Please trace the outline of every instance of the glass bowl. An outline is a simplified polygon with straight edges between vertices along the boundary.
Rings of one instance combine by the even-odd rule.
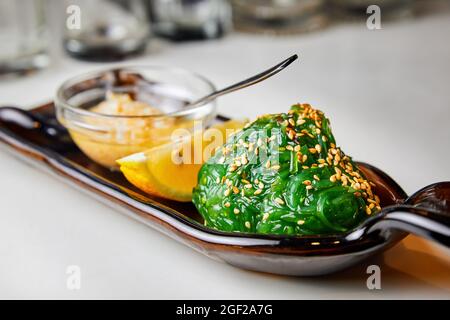
[[[195,108],[184,108],[187,104],[216,90],[211,82],[199,75],[182,69],[159,67],[144,66],[142,67],[124,67],[88,73],[69,79],[60,86],[57,92],[55,100],[56,112],[59,122],[67,128],[73,140],[82,151],[91,159],[100,165],[113,169],[117,169],[116,160],[121,158],[171,141],[174,130],[182,128],[191,131],[200,124],[204,127],[209,126],[216,114],[216,105],[214,101]],[[127,94],[131,100],[147,104],[158,109],[161,114],[116,114],[95,112],[91,109],[107,99],[111,94],[120,95]]]

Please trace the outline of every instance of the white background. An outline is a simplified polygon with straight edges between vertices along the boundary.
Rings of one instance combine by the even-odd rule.
[[[245,271],[214,261],[128,218],[55,179],[19,161],[4,151],[0,152],[0,298],[234,298],[272,299],[335,298],[450,298],[450,251],[424,240],[411,236],[383,255],[355,268],[335,275],[317,278],[282,277]],[[231,117],[254,117],[258,114],[284,112],[295,102],[308,102],[324,111],[331,119],[336,138],[345,151],[356,159],[374,164],[389,173],[409,194],[430,183],[450,179],[450,128],[450,13],[444,12],[415,20],[383,24],[383,30],[369,31],[363,23],[342,24],[317,33],[280,38],[234,34],[217,41],[177,44],[153,41],[146,55],[125,63],[176,66],[191,69],[209,77],[219,88],[253,74],[294,53],[300,53],[300,60],[276,77],[258,85],[219,99],[220,112]],[[108,65],[80,62],[66,57],[59,52],[60,40],[54,39],[52,67],[30,77],[0,81],[0,105],[16,105],[26,108],[52,99],[58,85],[68,77]],[[372,263],[380,264],[382,272],[382,291],[369,291],[366,287],[365,267]],[[69,291],[66,287],[66,269],[67,265],[80,265],[82,273],[81,291]]]

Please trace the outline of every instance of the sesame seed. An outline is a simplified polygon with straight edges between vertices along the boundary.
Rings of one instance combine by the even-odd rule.
[[[313,187],[314,186],[308,185],[306,186],[306,190],[311,190]]]
[[[295,123],[293,119],[291,118],[290,117],[289,122],[292,126],[295,126]]]
[[[316,143],[315,148],[319,154],[321,151],[321,147],[318,143],[317,145]]]
[[[300,145],[296,145],[294,148],[294,151],[299,152],[301,148]]]
[[[274,170],[279,170],[280,169],[280,165],[275,165],[270,168]]]
[[[249,183],[244,186],[244,187],[248,189],[252,188],[252,184]]]
[[[275,198],[274,201],[279,204],[282,205],[285,203],[281,198]]]
[[[301,125],[305,123],[307,121],[303,119],[298,119],[297,121],[297,125]]]
[[[286,150],[292,151],[293,149],[294,148],[290,145],[287,145],[286,148]]]
[[[331,183],[332,182],[336,182],[336,175],[332,175],[330,178]]]
[[[216,183],[220,183],[220,178],[218,176],[216,179]]]
[[[291,130],[291,131],[288,132],[288,136],[290,140],[293,140],[295,135],[295,132]]]
[[[325,162],[325,160],[323,159],[318,159],[318,161],[320,164],[324,164]]]
[[[229,196],[230,192],[231,192],[230,189],[226,189],[224,192],[224,196]]]
[[[231,202],[227,202],[223,205],[228,208],[229,208],[231,204],[229,203]]]
[[[258,186],[261,190],[262,189],[264,188],[264,184],[262,182],[258,184]]]
[[[366,207],[366,211],[367,215],[371,215],[371,213],[372,213],[370,208],[368,207]]]
[[[315,148],[309,148],[308,151],[313,154],[315,154],[317,151],[317,149]]]
[[[311,181],[309,180],[304,180],[303,183],[305,185],[311,185]]]
[[[262,193],[262,189],[257,189],[256,191],[255,189],[254,195],[258,195]]]
[[[320,134],[321,132],[322,131],[318,128],[316,128],[315,132],[317,133],[315,134]]]
[[[270,160],[268,160],[265,165],[266,168],[270,168]]]
[[[302,225],[306,222],[303,220],[298,220],[297,223],[298,225]]]
[[[316,175],[314,175],[313,178],[318,181],[321,179]]]
[[[231,189],[233,189],[233,193],[236,194],[238,194],[240,192],[238,188],[236,186],[232,186],[234,187]]]
[[[237,166],[233,164],[229,167],[229,171],[232,172],[236,170],[237,168]]]
[[[249,181],[245,179],[241,179],[242,182],[246,184],[247,184],[251,183]]]
[[[264,213],[262,219],[264,221],[268,219],[269,217],[269,213]]]
[[[324,142],[328,141],[327,140],[326,136],[322,136],[322,141]]]
[[[234,208],[233,212],[236,214],[239,214],[240,212],[241,211],[237,208]]]
[[[245,222],[245,227],[247,228],[251,228],[251,223],[248,221]]]
[[[302,160],[303,164],[304,163],[306,162],[308,157],[306,156],[308,155],[303,155]]]

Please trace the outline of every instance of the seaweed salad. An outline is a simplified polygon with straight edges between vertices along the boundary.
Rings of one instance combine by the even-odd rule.
[[[287,113],[262,115],[229,138],[202,167],[198,176],[198,183],[193,192],[193,202],[204,219],[206,226],[223,231],[286,235],[332,234],[345,232],[355,227],[365,219],[381,210],[379,198],[372,191],[374,184],[366,178],[349,156],[345,155],[336,144],[329,121],[322,112],[313,108],[308,104],[296,104]]]

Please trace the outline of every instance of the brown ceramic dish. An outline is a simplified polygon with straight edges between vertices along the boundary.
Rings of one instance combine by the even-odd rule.
[[[29,111],[8,107],[0,108],[0,146],[39,168],[75,186],[109,205],[208,256],[241,268],[278,274],[293,275],[319,275],[335,272],[355,264],[372,255],[387,249],[399,241],[410,231],[429,238],[448,246],[450,237],[450,183],[440,183],[426,188],[409,198],[399,185],[379,169],[364,163],[359,163],[360,167],[368,177],[376,183],[382,206],[386,208],[380,216],[370,219],[355,231],[345,235],[294,237],[287,237],[237,233],[224,233],[204,227],[202,219],[192,204],[174,202],[151,197],[138,190],[128,183],[119,172],[113,172],[102,167],[89,160],[74,144],[65,130],[56,121],[53,104],[48,104]],[[219,121],[225,118],[218,116]]]

